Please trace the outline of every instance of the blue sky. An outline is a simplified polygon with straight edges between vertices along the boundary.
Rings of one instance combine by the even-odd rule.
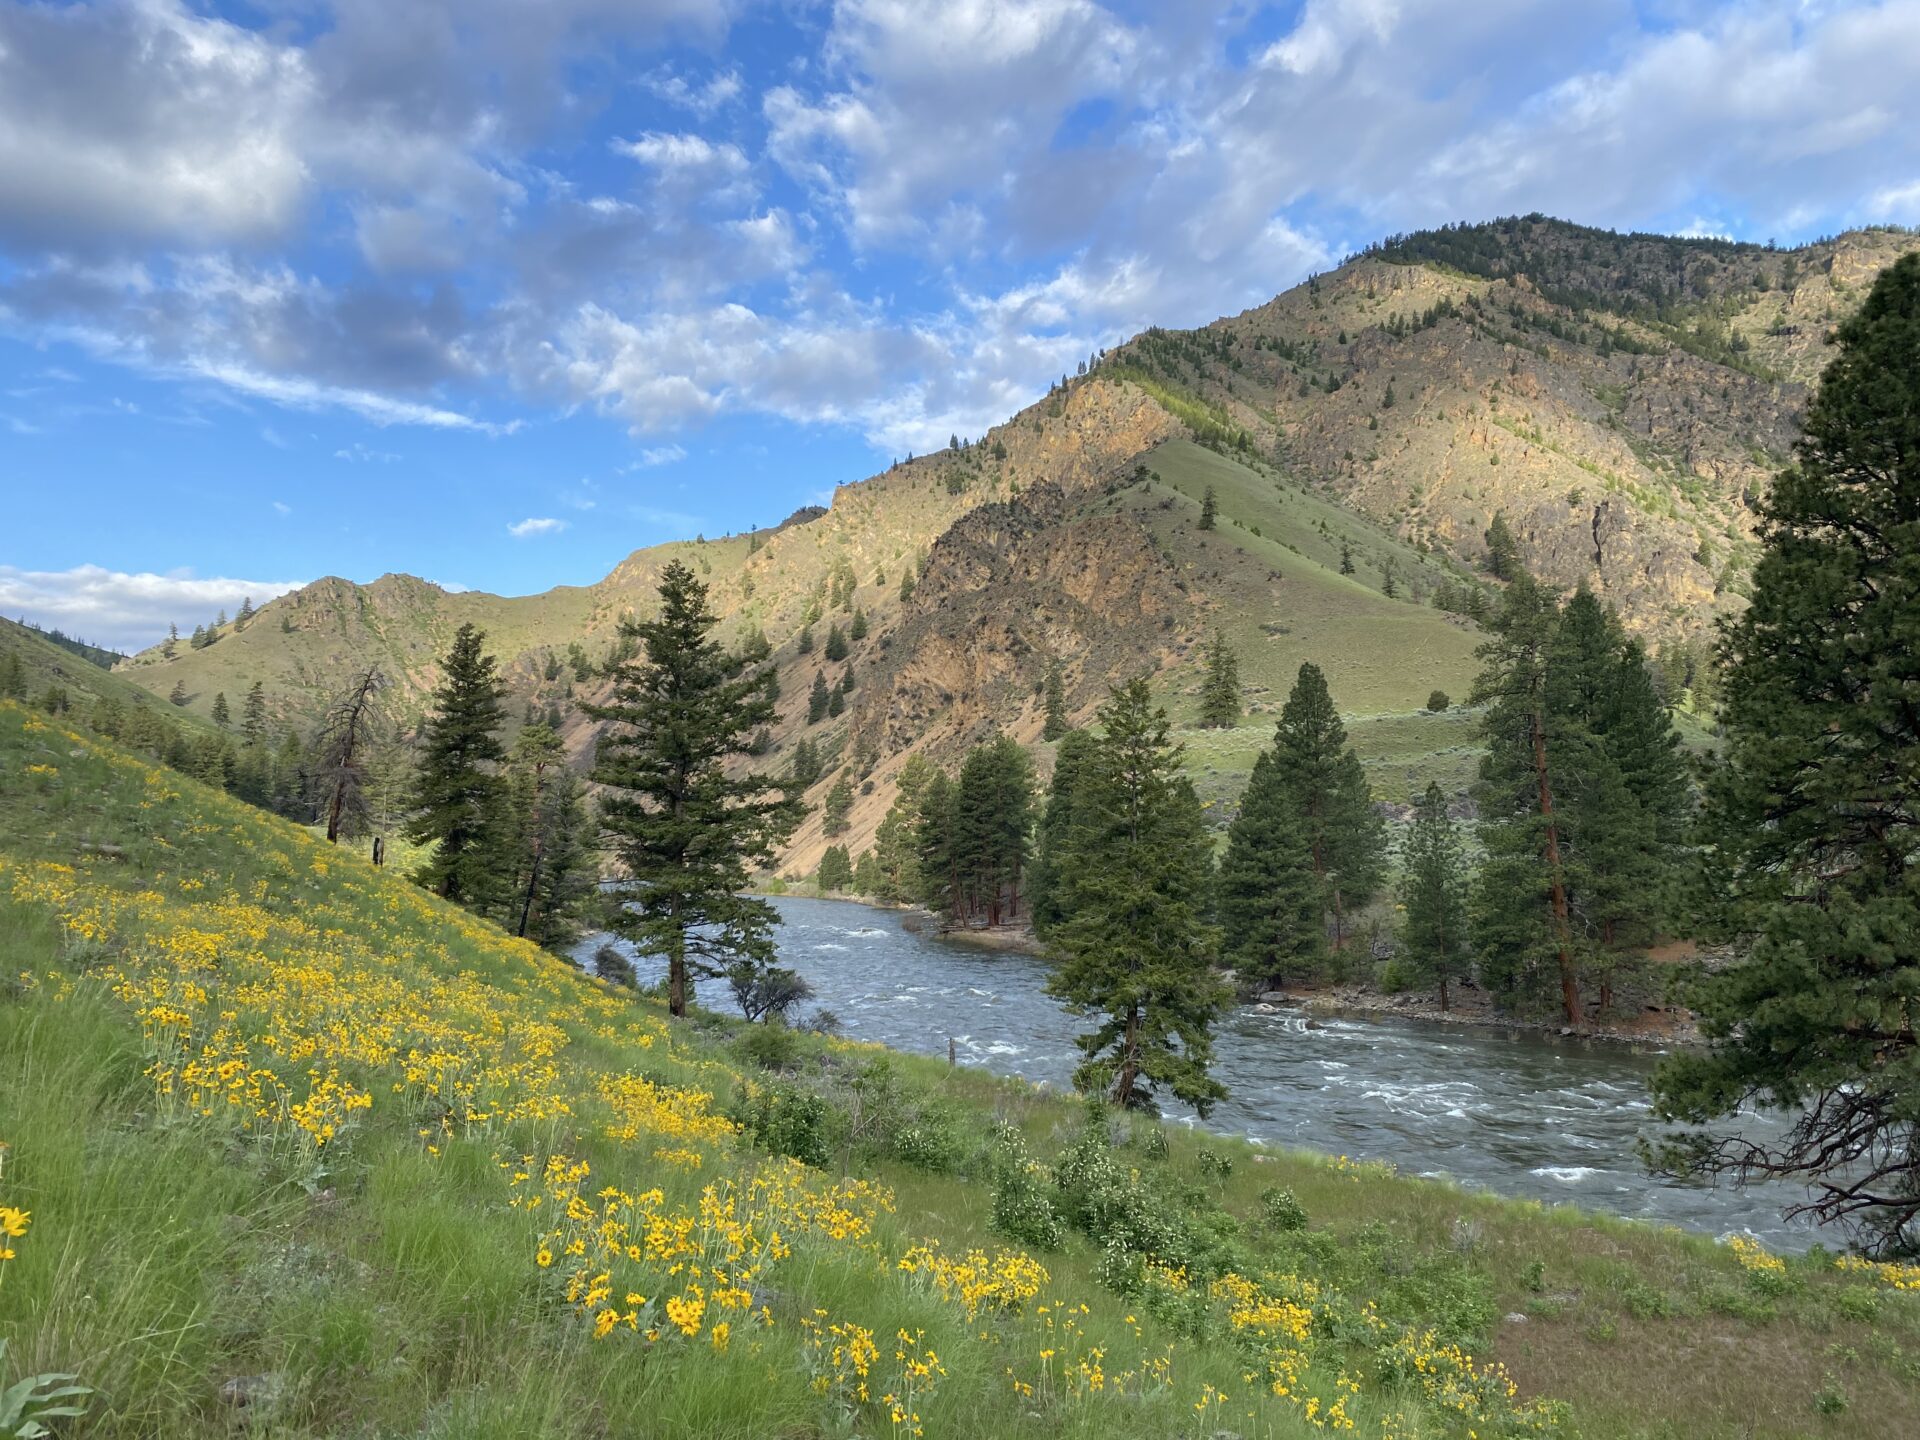
[[[0,0],[0,609],[126,647],[325,573],[366,580],[390,569],[510,593],[594,580],[642,544],[769,523],[903,454],[982,432],[1088,353],[1154,323],[1189,326],[1258,303],[1383,232],[1538,209],[1592,224],[1797,241],[1870,221],[1920,222],[1920,0],[1874,4],[1584,0],[1309,0],[1277,6],[1221,0],[833,0],[264,0],[248,6],[141,0],[32,5]]]

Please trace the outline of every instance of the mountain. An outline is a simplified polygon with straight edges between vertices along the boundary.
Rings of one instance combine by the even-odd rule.
[[[454,628],[468,620],[486,630],[519,705],[530,711],[601,694],[596,667],[616,651],[621,616],[646,613],[662,566],[678,557],[708,581],[728,639],[764,634],[778,664],[783,697],[771,764],[809,737],[830,762],[813,799],[848,765],[859,793],[845,840],[858,854],[890,802],[897,769],[914,752],[948,762],[995,729],[1037,744],[1042,682],[1058,661],[1076,720],[1088,718],[1112,682],[1145,669],[1178,716],[1191,718],[1200,644],[1218,626],[1238,651],[1251,714],[1239,730],[1188,733],[1189,761],[1206,800],[1232,800],[1302,659],[1322,665],[1381,797],[1403,801],[1432,775],[1459,787],[1473,760],[1469,717],[1423,709],[1429,692],[1466,693],[1477,631],[1444,608],[1482,583],[1487,524],[1503,512],[1531,569],[1557,585],[1591,584],[1658,648],[1685,642],[1738,603],[1753,553],[1752,504],[1789,453],[1829,327],[1856,305],[1874,275],[1920,236],[1881,228],[1794,249],[1606,232],[1529,217],[1395,237],[1257,308],[1193,331],[1148,330],[976,441],[893,466],[771,530],[637,550],[600,582],[523,597],[448,592],[406,575],[359,585],[331,577],[265,605],[244,629],[226,626],[205,649],[146,650],[115,673],[160,695],[183,683],[196,712],[261,680],[279,719],[305,723],[357,664],[381,663],[402,719],[418,716]],[[844,715],[809,727],[806,698],[817,673],[838,684],[847,670],[822,654],[830,626],[848,630],[857,611],[867,624],[848,652],[854,680]],[[783,870],[808,872],[826,843],[817,812],[789,846]],[[564,729],[576,757],[591,748],[591,726],[573,711]],[[1201,529],[1200,504],[1213,490],[1219,528]]]

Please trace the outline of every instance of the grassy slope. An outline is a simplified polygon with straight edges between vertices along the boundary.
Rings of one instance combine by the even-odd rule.
[[[1187,575],[1215,602],[1217,619],[1238,656],[1249,709],[1244,725],[1230,731],[1194,731],[1183,736],[1204,799],[1235,799],[1258,751],[1265,746],[1302,661],[1321,665],[1380,799],[1405,803],[1433,777],[1454,792],[1465,789],[1476,752],[1471,717],[1455,711],[1434,715],[1421,709],[1435,688],[1464,699],[1476,667],[1471,653],[1481,637],[1469,624],[1411,599],[1416,588],[1427,593],[1447,572],[1444,567],[1334,503],[1185,440],[1160,446],[1146,461],[1159,480],[1124,497],[1166,547],[1185,558]],[[1165,677],[1175,715],[1190,717],[1197,703],[1198,674]],[[1220,512],[1212,534],[1195,530],[1200,500],[1211,485]],[[1388,565],[1396,576],[1399,598],[1389,599],[1378,588]],[[1353,552],[1355,576],[1338,573],[1343,542]],[[1167,511],[1157,503],[1170,496],[1176,503]]]
[[[137,706],[153,708],[191,731],[210,732],[214,727],[191,712],[173,707],[123,676],[95,665],[10,620],[0,619],[0,654],[11,652],[19,655],[25,668],[29,698],[36,698],[54,684],[68,690],[71,704],[89,708],[96,700],[111,699],[130,709]],[[232,697],[237,711],[238,696]]]
[[[1320,1286],[1308,1363],[1286,1399],[1247,1383],[1270,1353],[1211,1306],[1189,1311],[1119,1299],[1099,1286],[1095,1248],[1073,1237],[1034,1296],[973,1317],[897,1265],[916,1241],[993,1247],[984,1182],[843,1150],[856,1174],[800,1173],[723,1133],[693,1089],[728,1099],[759,1083],[725,1026],[682,1026],[288,825],[7,707],[0,707],[0,926],[8,958],[0,995],[0,1202],[33,1214],[0,1278],[0,1329],[16,1371],[75,1370],[98,1391],[88,1435],[200,1436],[231,1422],[222,1383],[243,1376],[252,1433],[492,1436],[902,1434],[872,1402],[843,1411],[809,1388],[803,1320],[821,1309],[874,1330],[874,1391],[897,1383],[896,1330],[920,1331],[946,1373],[915,1405],[926,1436],[1309,1435],[1302,1394],[1332,1398],[1343,1365],[1361,1384],[1349,1407],[1361,1434],[1436,1437],[1497,1430],[1453,1413],[1416,1382],[1384,1383],[1357,1303],[1376,1301],[1387,1330],[1432,1326],[1483,1354],[1489,1338],[1526,1386],[1572,1402],[1566,1433],[1600,1436],[1904,1435],[1914,1409],[1920,1301],[1809,1260],[1759,1276],[1707,1241],[1174,1131],[1166,1160],[1153,1159],[1140,1121],[1120,1158],[1222,1218],[1247,1264],[1277,1293],[1296,1275]],[[661,1210],[690,1210],[701,1186],[759,1174],[792,1195],[838,1196],[837,1239],[788,1218],[792,1254],[750,1281],[769,1326],[734,1311],[724,1345],[703,1316],[695,1339],[616,1332],[600,1341],[566,1297],[564,1245],[548,1268],[537,1257],[556,1202],[516,1209],[511,1171],[559,1152],[590,1164],[576,1204],[602,1214],[601,1186],[661,1190]],[[1081,1123],[1071,1101],[908,1057],[891,1057],[898,1096],[969,1149],[996,1116],[1019,1125],[1044,1159]],[[806,1040],[792,1063],[826,1093],[874,1050]],[[1257,1223],[1263,1189],[1291,1186],[1314,1225],[1277,1234]],[[620,1260],[612,1283],[660,1298],[688,1279]],[[664,1087],[658,1106],[620,1100],[602,1080],[639,1074]],[[1096,1348],[1103,1389],[1076,1394],[1064,1380]],[[199,1052],[208,1066],[200,1115],[181,1066]],[[280,1076],[301,1108],[253,1115]],[[871,1181],[894,1192],[863,1235]],[[83,847],[107,835],[124,847],[112,862]]]

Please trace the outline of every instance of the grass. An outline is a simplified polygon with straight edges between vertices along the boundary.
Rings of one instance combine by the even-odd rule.
[[[0,1202],[32,1217],[0,1269],[0,1325],[13,1375],[73,1370],[92,1390],[87,1436],[788,1436],[1307,1436],[1344,1414],[1361,1435],[1860,1436],[1908,1434],[1920,1368],[1920,1297],[1821,1258],[1754,1261],[1696,1236],[1489,1197],[1319,1156],[1279,1154],[1134,1118],[1092,1131],[1074,1099],[856,1044],[702,1018],[682,1025],[292,826],[10,706],[0,706],[0,1142]],[[1075,1163],[1105,1166],[1103,1205],[1168,1231],[1195,1267],[1183,1283],[1155,1270],[1117,1294],[1096,1218],[1070,1225],[1059,1248],[1030,1250],[994,1228],[995,1200],[1017,1174],[995,1126],[1022,1137],[1035,1189],[1066,1215]],[[875,1337],[868,1399],[857,1397],[846,1340],[813,1342],[807,1325],[858,1324]],[[900,1264],[930,1242],[954,1261],[981,1252],[960,1293]],[[1309,1223],[1284,1229],[1264,1219],[1273,1190],[1291,1190]],[[1488,1357],[1509,1365],[1521,1389],[1519,1409],[1483,1381]],[[928,1367],[899,1424],[876,1396],[901,1396],[914,1359]],[[1229,1269],[1260,1303],[1232,1300]]]

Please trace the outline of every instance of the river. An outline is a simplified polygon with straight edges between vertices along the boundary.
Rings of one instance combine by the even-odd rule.
[[[1658,1048],[1417,1020],[1312,1018],[1289,1008],[1240,1007],[1217,1030],[1214,1073],[1230,1090],[1205,1124],[1269,1144],[1392,1162],[1404,1173],[1448,1177],[1471,1187],[1672,1224],[1711,1234],[1744,1231],[1778,1250],[1806,1249],[1815,1232],[1781,1219],[1782,1208],[1805,1194],[1791,1186],[1713,1187],[1649,1177],[1638,1165],[1634,1143],[1650,1122],[1646,1083],[1662,1052]],[[900,913],[850,903],[781,897],[780,961],[806,977],[818,1006],[837,1015],[847,1036],[910,1051],[945,1056],[951,1038],[961,1063],[1067,1089],[1082,1021],[1043,992],[1048,967],[1035,957],[988,951],[909,932]],[[697,998],[716,1011],[734,1008],[723,982],[702,982]],[[659,977],[665,962],[636,956],[643,984]],[[583,961],[608,937],[596,934],[577,949]]]

